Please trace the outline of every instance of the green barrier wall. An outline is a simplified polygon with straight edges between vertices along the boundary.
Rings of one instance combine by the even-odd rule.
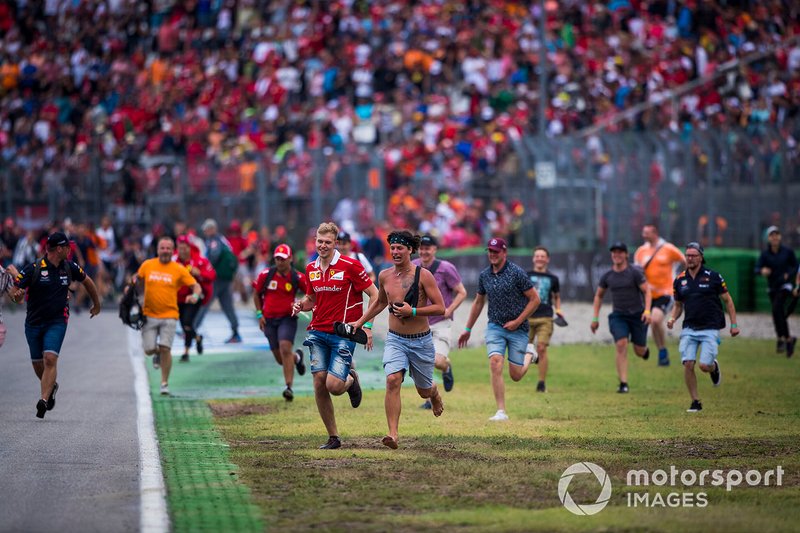
[[[755,265],[759,252],[747,249],[707,249],[704,254],[707,266],[721,274],[725,280],[737,310],[745,312],[756,310],[755,284],[756,278],[754,271]]]

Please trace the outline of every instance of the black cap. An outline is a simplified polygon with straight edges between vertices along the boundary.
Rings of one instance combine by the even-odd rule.
[[[628,251],[627,245],[624,242],[620,241],[616,241],[609,247],[609,251],[613,251],[618,250],[623,251],[627,253]]]
[[[47,244],[48,248],[54,248],[58,246],[64,246],[69,245],[69,240],[66,235],[62,232],[54,232],[49,236],[47,240]]]
[[[351,242],[351,238],[350,234],[345,231],[340,231],[337,236],[337,240],[339,241],[346,242]]]
[[[423,246],[438,246],[438,242],[436,238],[432,235],[428,234],[426,234],[421,237],[420,241],[420,245]]]
[[[691,242],[686,245],[686,249],[693,249],[697,251],[702,255],[704,255],[704,249],[702,245],[697,242]]]

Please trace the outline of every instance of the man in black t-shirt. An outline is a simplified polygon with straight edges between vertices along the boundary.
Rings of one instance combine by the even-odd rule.
[[[697,381],[694,369],[698,351],[700,352],[700,369],[710,374],[711,380],[714,386],[719,386],[721,382],[721,372],[717,361],[718,347],[720,342],[719,330],[725,328],[725,319],[720,298],[724,302],[731,320],[730,336],[737,336],[740,332],[737,324],[735,307],[724,280],[720,274],[704,266],[703,247],[696,242],[687,244],[685,255],[688,268],[673,281],[675,303],[671,316],[666,325],[670,330],[685,308],[686,314],[681,331],[679,348],[684,368],[685,381],[692,399],[691,407],[686,412],[696,412],[702,409],[697,390]]]
[[[533,261],[533,270],[527,273],[540,298],[540,304],[534,312],[528,319],[529,327],[528,338],[529,346],[528,351],[533,351],[535,342],[535,349],[538,353],[539,380],[537,384],[537,392],[546,392],[545,380],[548,368],[547,350],[553,331],[554,320],[553,315],[554,310],[561,317],[560,301],[560,289],[559,278],[548,270],[550,258],[549,251],[543,246],[534,248]]]
[[[645,360],[649,359],[649,350],[646,344],[652,297],[649,285],[641,269],[630,264],[628,258],[628,250],[625,243],[616,242],[610,246],[612,268],[601,276],[593,303],[593,317],[590,327],[593,334],[599,328],[599,313],[603,297],[607,289],[611,291],[613,308],[608,317],[610,330],[615,342],[616,356],[616,367],[620,383],[617,393],[628,393],[629,389],[627,379],[627,348],[629,339],[633,344],[635,354]]]
[[[768,294],[772,308],[772,317],[777,339],[776,352],[781,353],[785,351],[787,357],[792,357],[797,340],[790,332],[786,312],[786,302],[792,297],[793,278],[798,270],[798,261],[793,250],[781,244],[781,234],[778,226],[770,226],[767,230],[769,245],[760,255],[755,268],[756,273],[766,278],[768,286]]]
[[[55,232],[47,238],[47,252],[45,256],[34,263],[26,265],[19,274],[15,282],[16,286],[21,289],[27,289],[27,314],[25,324],[25,332],[34,371],[41,383],[41,397],[36,406],[38,418],[43,418],[46,411],[53,409],[58,385],[56,381],[58,356],[66,333],[69,316],[69,286],[71,281],[81,282],[91,297],[93,305],[90,311],[91,318],[100,312],[101,304],[95,284],[77,264],[67,259],[70,253],[70,243],[65,234],[60,232]]]

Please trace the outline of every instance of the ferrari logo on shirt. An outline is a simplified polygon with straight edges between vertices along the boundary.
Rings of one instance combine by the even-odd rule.
[[[338,272],[331,271],[331,273],[329,279],[334,280],[343,280],[344,278],[344,271],[336,271]]]
[[[309,279],[312,281],[319,281],[321,276],[319,271],[313,271],[315,272],[310,272]]]
[[[291,292],[292,288],[292,284],[290,282],[286,282],[288,283],[285,283],[284,287],[287,292]]]

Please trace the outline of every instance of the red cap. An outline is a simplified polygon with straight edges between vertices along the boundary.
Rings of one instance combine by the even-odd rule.
[[[277,246],[273,254],[274,257],[278,257],[280,258],[287,259],[292,257],[292,251],[290,247],[286,244],[281,244]]]
[[[190,244],[189,236],[185,235],[179,235],[176,239],[176,244]]]
[[[491,238],[487,244],[487,249],[498,252],[503,251],[507,249],[507,245],[506,241],[502,238]]]

